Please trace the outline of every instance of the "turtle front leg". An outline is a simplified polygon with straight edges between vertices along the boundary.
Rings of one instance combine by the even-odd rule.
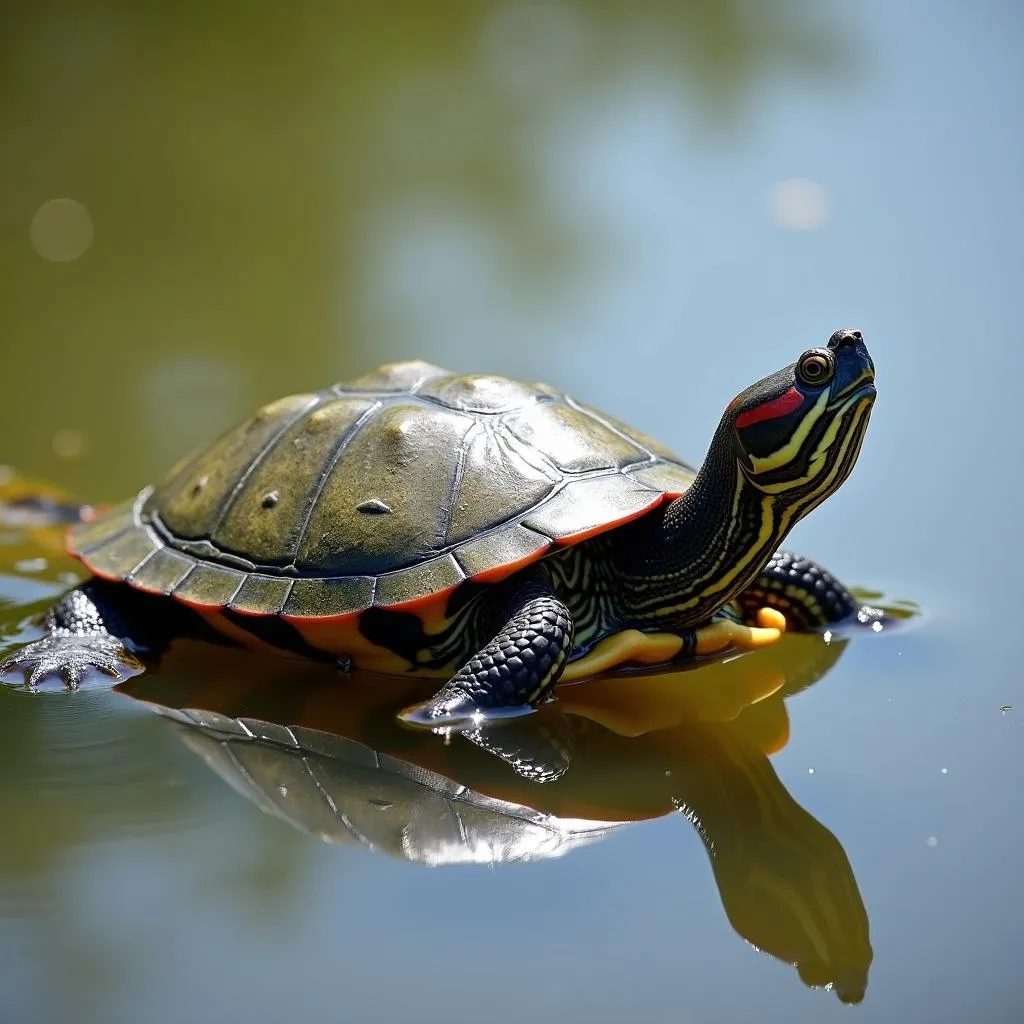
[[[527,711],[548,693],[564,670],[574,645],[574,625],[569,611],[544,579],[533,579],[518,587],[510,597],[491,609],[498,621],[505,620],[497,635],[462,667],[431,700],[405,709],[399,715],[400,720],[414,726],[433,728],[473,726],[488,718],[498,718]]]
[[[889,619],[883,610],[860,603],[845,586],[821,566],[812,560],[781,549],[773,555],[754,583],[737,598],[737,604],[744,619],[764,626],[777,625],[799,631],[813,631],[840,623],[854,623],[881,628]],[[786,621],[780,624],[778,614]]]
[[[156,653],[163,645],[163,633],[146,609],[121,607],[125,604],[145,604],[145,596],[127,593],[127,587],[115,587],[98,580],[91,580],[65,594],[43,617],[44,636],[25,645],[0,664],[0,676],[20,673],[26,688],[34,692],[47,677],[59,678],[68,691],[76,690],[87,676],[98,672],[118,682],[142,671],[144,667],[138,656],[139,652]]]

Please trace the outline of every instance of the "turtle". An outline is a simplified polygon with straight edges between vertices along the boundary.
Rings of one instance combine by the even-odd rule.
[[[860,331],[841,329],[791,363],[747,388],[728,404],[699,470],[635,428],[552,387],[483,374],[457,375],[421,360],[389,364],[345,384],[273,402],[124,503],[70,528],[65,545],[94,575],[63,595],[43,618],[43,635],[0,663],[0,674],[19,674],[30,690],[51,675],[72,689],[96,670],[116,678],[145,669],[176,635],[201,633],[263,650],[329,660],[343,668],[437,677],[441,684],[432,697],[398,713],[405,724],[429,728],[466,728],[487,719],[524,713],[552,696],[554,684],[623,666],[665,663],[772,643],[784,628],[814,629],[877,616],[818,563],[779,548],[792,526],[844,483],[858,456],[875,398],[874,367]]]

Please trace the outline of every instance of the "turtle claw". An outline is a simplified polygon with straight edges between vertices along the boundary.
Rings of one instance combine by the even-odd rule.
[[[144,666],[124,645],[119,639],[108,634],[68,635],[58,634],[44,637],[25,646],[0,664],[0,676],[21,673],[25,690],[38,693],[40,684],[48,678],[59,678],[66,692],[75,692],[90,674],[99,672],[119,683],[142,671]]]

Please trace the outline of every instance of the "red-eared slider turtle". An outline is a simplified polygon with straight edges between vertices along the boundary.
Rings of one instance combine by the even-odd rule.
[[[776,640],[783,615],[795,627],[827,625],[861,611],[849,593],[818,565],[776,549],[794,523],[842,485],[857,458],[875,396],[873,366],[860,332],[844,330],[740,394],[727,407],[699,473],[644,434],[543,384],[527,385],[496,376],[458,376],[420,361],[387,366],[345,385],[279,400],[175,468],[161,484],[68,533],[68,547],[97,577],[66,594],[46,618],[47,633],[0,665],[0,674],[21,669],[28,687],[55,673],[72,689],[90,667],[114,675],[161,650],[169,637],[199,623],[242,643],[337,659],[375,672],[418,672],[447,680],[433,699],[402,714],[413,724],[454,725],[538,703],[559,678],[578,677],[628,662],[653,663]]]

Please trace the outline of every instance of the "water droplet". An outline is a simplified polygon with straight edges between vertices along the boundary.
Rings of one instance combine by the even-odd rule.
[[[815,769],[813,767],[808,769],[808,774],[814,775],[813,774],[815,773]]]
[[[929,847],[936,847],[938,844],[938,838],[934,836],[929,836],[925,841]]]
[[[56,198],[43,203],[33,215],[30,226],[30,241],[37,253],[45,259],[55,262],[68,262],[78,259],[89,249],[94,239],[94,224],[88,209],[81,203],[69,198]]]
[[[945,775],[948,774],[948,768],[942,768],[940,773]]]

